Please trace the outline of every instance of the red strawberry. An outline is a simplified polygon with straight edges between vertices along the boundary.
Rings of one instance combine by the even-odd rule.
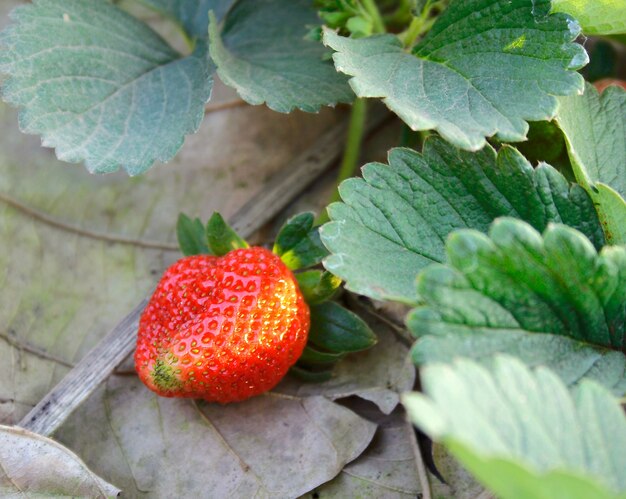
[[[151,389],[162,396],[199,398],[224,403],[243,400],[271,389],[280,381],[302,353],[306,343],[310,323],[309,310],[297,286],[294,276],[278,257],[266,249],[253,247],[234,250],[222,257],[199,255],[180,259],[165,272],[140,320],[135,362],[141,380]]]

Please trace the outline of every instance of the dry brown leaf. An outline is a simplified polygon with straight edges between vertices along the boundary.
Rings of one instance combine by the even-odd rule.
[[[39,496],[105,498],[118,495],[120,491],[114,486],[95,475],[74,453],[52,440],[19,428],[0,425],[0,496],[5,497],[30,497]]]

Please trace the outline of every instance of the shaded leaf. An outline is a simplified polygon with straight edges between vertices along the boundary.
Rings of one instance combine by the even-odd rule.
[[[312,370],[296,365],[289,369],[289,372],[292,376],[301,381],[308,383],[321,383],[327,381],[331,379],[333,374],[331,370]]]
[[[20,127],[24,133],[41,135],[43,146],[55,148],[58,158],[69,162],[84,162],[89,172],[106,173],[123,168],[132,176],[146,171],[156,160],[168,161],[178,152],[187,134],[197,131],[204,115],[204,105],[209,99],[212,86],[211,72],[206,56],[206,44],[199,43],[192,55],[181,57],[147,26],[106,1],[96,2],[85,0],[38,0],[34,4],[16,8],[12,14],[14,21],[0,36],[0,72],[9,74],[3,85],[3,100],[21,108]]]
[[[591,199],[580,186],[570,184],[553,168],[544,164],[535,169],[513,148],[505,146],[497,153],[489,146],[476,153],[457,150],[440,139],[432,138],[425,142],[423,154],[407,149],[393,149],[389,155],[389,166],[377,163],[365,165],[362,179],[351,179],[341,184],[340,191],[343,202],[329,206],[330,222],[321,229],[322,240],[332,254],[323,261],[329,271],[345,280],[347,289],[378,299],[388,299],[412,303],[416,300],[414,281],[419,271],[430,263],[445,261],[445,239],[454,229],[471,228],[486,232],[490,224],[496,217],[511,216],[525,220],[542,232],[550,222],[564,223],[582,231],[598,249],[604,245],[604,236]]]
[[[403,400],[414,422],[431,437],[442,441],[464,465],[499,496],[504,498],[555,497],[581,497],[626,498],[626,455],[623,451],[626,440],[626,419],[617,401],[603,388],[590,381],[584,381],[572,396],[558,377],[546,368],[538,368],[534,373],[513,357],[498,356],[491,371],[469,360],[460,360],[451,365],[434,364],[422,370],[421,377],[426,395],[412,393]]]
[[[311,307],[311,326],[309,334],[309,341],[316,346],[336,353],[355,352],[368,349],[375,345],[377,341],[376,336],[367,324],[357,315],[335,302],[325,302]]]
[[[206,232],[209,246],[212,253],[218,256],[223,256],[235,249],[245,248],[249,247],[248,243],[242,238],[232,229],[218,212],[214,212],[207,224]]]
[[[413,329],[419,336],[443,331],[466,333],[478,331],[550,333],[620,350],[626,349],[626,247],[605,247],[599,254],[582,234],[570,228],[556,224],[548,227],[542,236],[526,223],[512,219],[500,219],[493,223],[488,236],[472,230],[461,230],[451,235],[447,243],[448,265],[431,265],[418,276],[418,292],[427,305],[412,312],[411,323]]]
[[[428,332],[427,336],[421,337],[412,348],[412,358],[418,365],[434,363],[450,363],[458,357],[465,357],[491,368],[496,353],[508,354],[515,357],[529,367],[547,366],[568,386],[574,386],[584,379],[593,380],[618,396],[626,395],[626,357],[623,353],[589,345],[563,336],[512,330],[503,331],[492,330],[488,327],[467,325],[466,330],[462,331],[457,324],[447,322],[447,316],[437,319],[433,313],[431,319],[418,309],[417,313],[409,315],[408,325],[418,334]],[[458,305],[457,312],[461,312],[462,305]]]
[[[205,226],[199,218],[192,219],[181,212],[178,219],[176,229],[178,242],[182,252],[186,256],[210,253],[207,242]]]
[[[375,417],[379,427],[370,446],[359,458],[347,465],[339,476],[315,490],[306,498],[372,498],[415,499],[421,491],[417,470],[417,466],[411,443],[414,430],[407,420],[403,411],[397,410],[385,418]]]
[[[298,285],[308,305],[315,305],[328,300],[337,292],[342,283],[340,279],[329,272],[317,270],[312,270],[296,274]]]
[[[315,365],[320,364],[332,364],[337,362],[343,358],[346,355],[342,353],[336,353],[326,352],[320,351],[310,346],[306,346],[300,358],[299,357],[299,362]]]
[[[485,490],[483,486],[455,459],[447,448],[441,443],[431,441],[433,464],[439,476],[431,475],[429,481],[432,491],[434,497],[461,499],[479,499]],[[492,499],[488,495],[486,499]]]
[[[587,84],[584,95],[575,97],[561,98],[557,121],[564,133],[572,165],[577,181],[586,188],[596,203],[600,218],[606,227],[607,239],[614,244],[626,244],[626,229],[623,222],[626,218],[626,206],[623,200],[626,196],[626,91],[617,87],[609,87],[601,95],[591,84]],[[610,193],[607,188],[611,188],[616,193]],[[621,195],[622,201],[615,195]],[[600,185],[604,185],[599,193]]]
[[[582,46],[571,43],[579,33],[579,28],[572,19],[562,14],[549,15],[550,0],[516,0],[504,2],[500,0],[458,0],[450,3],[423,40],[408,54],[397,36],[391,35],[354,39],[341,37],[326,28],[323,42],[337,52],[333,56],[337,70],[353,77],[350,83],[357,96],[382,98],[389,108],[414,130],[435,129],[447,140],[464,149],[479,150],[485,143],[485,137],[497,134],[500,139],[508,141],[524,140],[528,127],[527,120],[545,120],[554,116],[558,105],[554,95],[566,95],[582,91],[584,79],[574,71],[588,61]]]
[[[328,253],[324,246],[322,245],[319,234],[319,227],[314,227],[314,214],[311,212],[306,212],[295,216],[288,220],[280,230],[278,234],[274,245],[273,252],[279,256],[289,269],[294,270],[311,267],[319,263]]]
[[[344,76],[337,73],[330,61],[322,60],[325,50],[322,45],[306,38],[308,27],[319,22],[315,9],[309,0],[239,0],[226,16],[220,31],[216,19],[212,19],[209,27],[210,53],[217,66],[220,79],[237,90],[243,99],[254,105],[266,103],[269,108],[286,114],[296,108],[315,113],[322,106],[351,101],[355,98]]]
[[[179,490],[184,496],[204,497],[209,490],[215,497],[296,497],[329,480],[341,471],[344,465],[360,455],[373,437],[376,426],[348,410],[321,397],[294,397],[266,394],[239,404],[220,405],[157,397],[145,388],[137,378],[109,378],[106,389],[101,390],[73,415],[60,434],[62,440],[81,452],[96,470],[105,470],[132,497],[144,492],[157,496],[175,496]]]
[[[566,156],[566,146],[562,131],[554,121],[542,121],[538,122],[531,122],[528,134],[528,140],[524,142],[516,143],[515,146],[518,150],[531,164],[536,165],[545,162],[559,168]]]
[[[626,34],[626,3],[617,0],[552,0],[553,8],[553,12],[563,12],[569,14],[575,18],[580,24],[584,33],[588,35]]]
[[[219,21],[222,19],[235,0],[139,0],[143,3],[161,12],[176,21],[185,31],[187,35],[191,38],[195,37],[205,39],[208,37],[208,17],[209,11],[213,11]]]
[[[104,481],[89,470],[79,457],[53,440],[20,428],[9,427],[0,425],[0,494],[4,497],[64,496],[104,498],[117,496],[120,492],[116,487]]]

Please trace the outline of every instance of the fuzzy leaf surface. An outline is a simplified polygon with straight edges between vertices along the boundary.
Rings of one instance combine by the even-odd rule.
[[[549,165],[542,165],[535,169],[513,148],[506,146],[497,153],[489,146],[475,153],[458,150],[440,139],[433,138],[426,141],[423,154],[407,149],[394,149],[389,153],[388,165],[373,163],[363,167],[363,179],[351,179],[341,184],[340,191],[343,202],[329,206],[330,222],[321,228],[322,240],[332,254],[323,263],[328,270],[346,281],[348,289],[378,299],[390,299],[408,302],[415,301],[415,277],[427,264],[445,261],[445,240],[452,231],[461,228],[471,228],[486,232],[493,219],[502,216],[511,216],[525,220],[542,232],[550,222],[564,223],[582,231],[599,249],[604,243],[604,235],[591,199],[580,186],[570,185],[562,175]]]
[[[104,498],[117,496],[120,491],[115,487],[97,476],[72,452],[53,440],[20,428],[0,425],[0,496],[5,497],[42,497],[46,496],[65,497],[85,497]]]
[[[148,170],[156,160],[168,161],[179,151],[186,135],[197,131],[204,114],[204,105],[209,99],[212,86],[212,73],[206,55],[206,44],[199,42],[193,54],[183,58],[149,27],[106,1],[96,2],[85,0],[38,0],[34,4],[18,7],[12,12],[13,22],[0,36],[0,72],[9,75],[2,87],[2,96],[5,101],[20,108],[20,128],[25,133],[42,135],[43,146],[55,148],[58,158],[71,163],[83,162],[91,173],[111,173],[122,167],[132,176]]]
[[[333,56],[337,70],[352,77],[350,83],[357,96],[380,98],[414,130],[436,130],[447,140],[464,149],[479,150],[485,143],[485,138],[496,134],[505,141],[523,141],[529,128],[527,122],[545,120],[554,116],[558,105],[555,95],[567,95],[583,91],[583,78],[574,71],[587,62],[587,55],[580,45],[572,43],[580,31],[578,25],[570,18],[562,14],[549,15],[550,0],[456,0],[440,15],[429,33],[410,53],[404,49],[398,37],[391,35],[354,39],[342,37],[326,28],[323,42],[337,52]]]
[[[626,357],[623,353],[589,345],[563,336],[512,330],[502,331],[468,324],[464,331],[458,325],[435,319],[431,322],[419,313],[409,315],[408,322],[409,327],[418,334],[427,330],[428,334],[418,339],[412,350],[412,358],[417,365],[436,363],[451,363],[455,358],[466,357],[491,368],[496,353],[503,353],[513,356],[531,368],[542,366],[549,367],[568,386],[575,386],[584,379],[592,380],[603,386],[617,396],[623,396],[626,392]]]
[[[595,201],[601,219],[607,230],[607,239],[614,244],[626,244],[626,180],[626,90],[611,85],[600,95],[593,85],[587,84],[584,95],[571,97],[561,98],[557,121],[564,133],[572,166],[578,182],[586,188]]]
[[[493,223],[488,236],[473,230],[462,230],[450,235],[447,245],[448,265],[432,265],[418,276],[418,292],[427,305],[413,310],[411,321],[414,332],[420,335],[437,334],[444,330],[451,332],[496,331],[505,334],[509,332],[549,333],[619,350],[626,350],[626,247],[606,246],[599,254],[581,233],[561,225],[550,225],[542,235],[521,220],[501,219]]]
[[[309,112],[316,112],[323,106],[350,102],[355,98],[344,75],[338,74],[330,61],[322,60],[326,50],[320,44],[305,38],[309,26],[320,23],[316,11],[309,0],[240,0],[228,13],[220,30],[216,19],[211,20],[209,28],[210,53],[218,68],[217,72],[222,81],[236,89],[243,99],[254,105],[266,103],[268,107],[278,112],[287,113],[297,108]]]
[[[626,3],[620,0],[552,0],[553,7],[553,11],[567,13],[576,19],[580,24],[585,35],[597,35],[622,34],[626,33]]]
[[[462,463],[482,482],[502,498],[593,497],[626,498],[626,455],[623,451],[626,440],[626,419],[620,406],[613,396],[599,385],[587,380],[572,394],[558,377],[546,368],[539,368],[534,372],[513,357],[498,355],[491,370],[464,359],[449,365],[434,364],[421,370],[425,394],[407,394],[404,402],[413,421],[432,438],[442,441]]]

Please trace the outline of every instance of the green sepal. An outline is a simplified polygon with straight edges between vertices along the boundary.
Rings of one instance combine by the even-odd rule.
[[[310,343],[320,348],[336,353],[356,352],[372,348],[377,342],[377,337],[368,325],[358,316],[335,302],[325,302],[311,307],[311,327],[309,335]]]
[[[192,219],[183,213],[181,213],[178,218],[176,229],[178,242],[182,253],[187,256],[202,254],[213,254],[208,246],[205,228],[202,222],[199,218]]]
[[[311,270],[299,273],[295,277],[298,282],[299,288],[304,298],[308,305],[316,305],[332,298],[337,292],[343,281],[331,273],[326,271],[316,270]]]
[[[297,366],[293,366],[288,372],[293,375],[297,378],[302,381],[309,382],[313,382],[317,383],[327,381],[332,378],[332,371],[311,371]]]
[[[206,229],[206,234],[209,247],[215,255],[222,256],[235,249],[245,248],[249,247],[248,243],[235,232],[226,222],[218,212],[214,212],[208,222]]]
[[[345,354],[341,353],[335,353],[323,352],[313,348],[309,346],[306,346],[300,358],[299,357],[299,362],[306,364],[316,365],[323,364],[333,364],[337,362],[343,358]]]
[[[306,212],[290,218],[280,230],[275,242],[273,252],[280,257],[290,270],[295,270],[310,267],[319,263],[329,254],[321,241],[319,234],[319,228],[314,226],[314,222],[315,218],[313,212]]]

